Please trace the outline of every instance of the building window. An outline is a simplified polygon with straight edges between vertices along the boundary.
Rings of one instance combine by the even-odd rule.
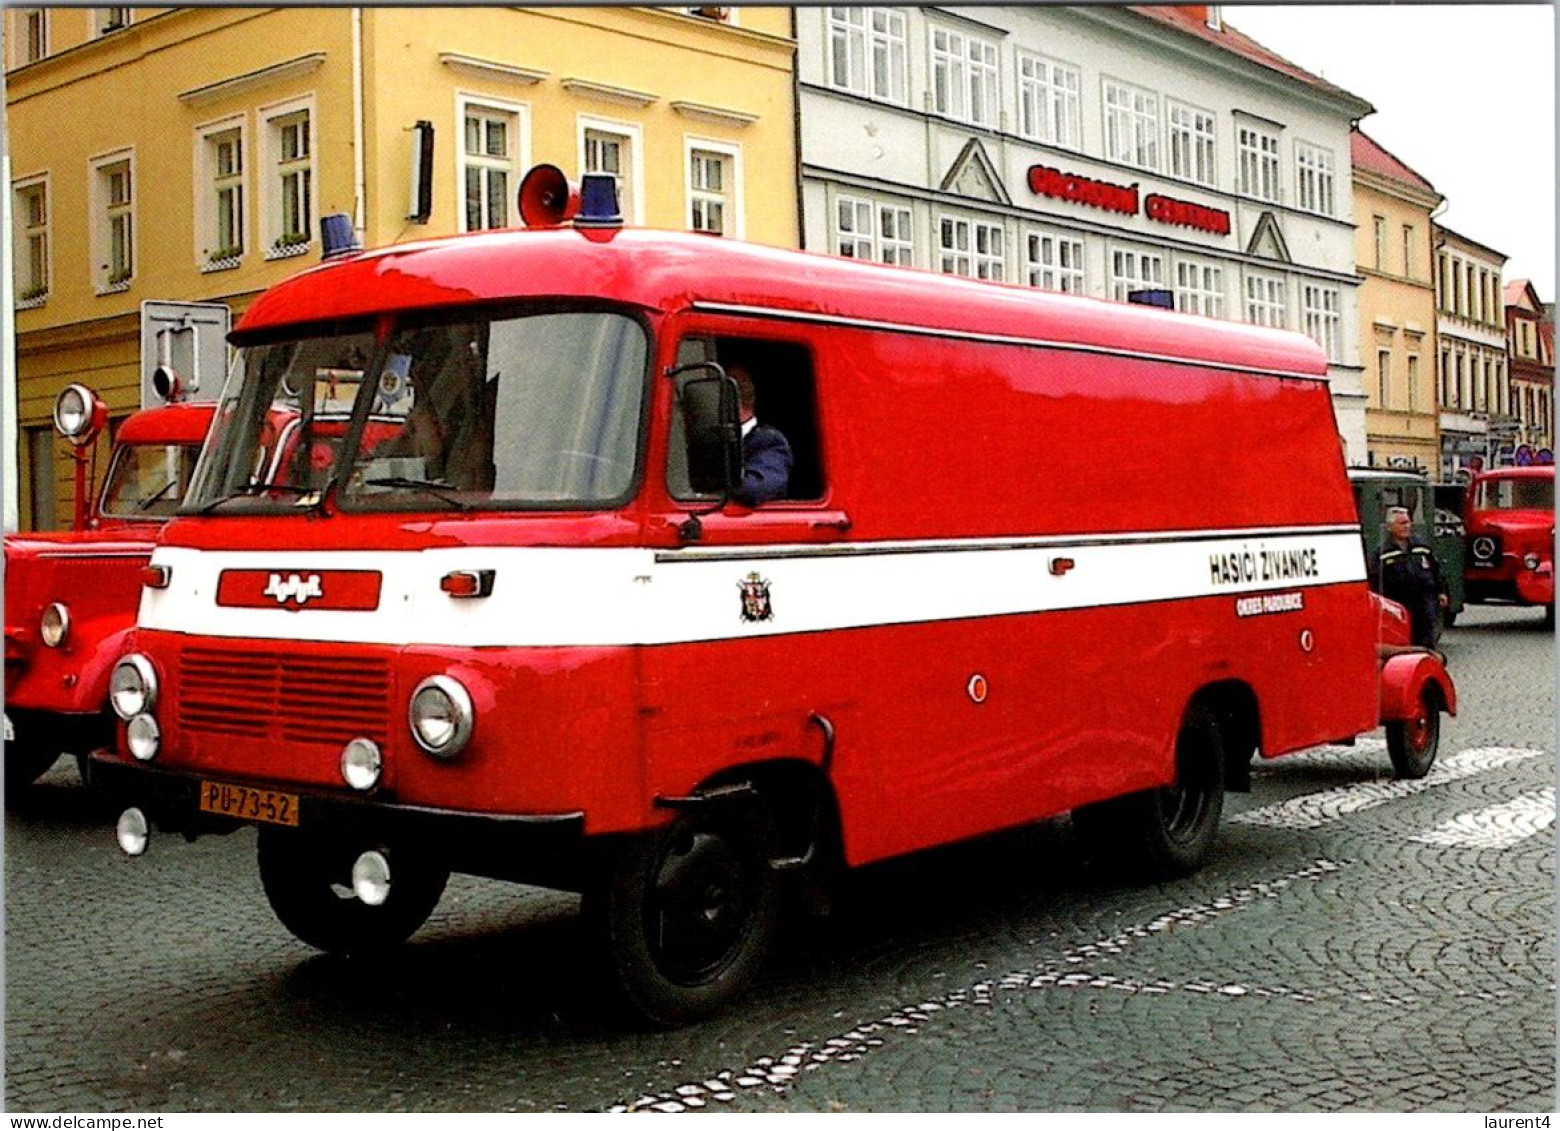
[[[913,237],[911,227],[911,211],[908,207],[880,204],[877,210],[879,222],[879,258],[881,262],[910,267],[913,263]]]
[[[128,155],[118,155],[97,161],[94,167],[95,227],[97,259],[96,288],[99,293],[113,293],[127,289],[134,274],[134,197],[132,161]]]
[[[471,102],[462,104],[462,142],[459,160],[463,199],[462,231],[502,229],[511,226],[509,210],[518,183],[517,172],[523,155],[521,115],[517,109]]]
[[[703,147],[691,147],[688,158],[688,210],[690,230],[721,235],[741,236],[736,226],[735,190],[736,186],[736,154]]]
[[[1377,271],[1386,271],[1387,250],[1387,222],[1385,218],[1376,214],[1373,218],[1374,244],[1374,266]]]
[[[1309,284],[1302,287],[1302,316],[1304,333],[1322,346],[1330,362],[1339,360],[1341,347],[1341,298],[1338,288]]]
[[[1081,148],[1080,73],[1077,68],[1034,55],[1020,54],[1018,58],[1019,70],[1019,103],[1020,131],[1023,136],[1048,144],[1073,149]]]
[[[1163,258],[1159,253],[1123,248],[1112,248],[1111,253],[1111,297],[1117,301],[1127,301],[1131,292],[1141,290],[1162,288],[1164,284]]]
[[[616,182],[620,212],[627,223],[639,223],[638,187],[640,176],[637,166],[638,155],[635,134],[614,129],[604,124],[589,124],[584,127],[582,135],[582,173],[604,173],[612,176]]]
[[[949,29],[933,28],[932,33],[932,88],[934,113],[980,126],[993,127],[997,126],[998,86],[997,49],[994,44]]]
[[[1416,263],[1415,229],[1413,225],[1402,225],[1403,274],[1405,278],[1417,278]]]
[[[244,186],[245,170],[242,125],[232,121],[202,129],[196,137],[196,157],[202,183],[202,196],[197,204],[196,257],[203,270],[232,268],[245,249],[245,228],[246,206]]]
[[[1209,112],[1173,102],[1167,104],[1169,143],[1170,173],[1174,176],[1212,186],[1216,180],[1215,157],[1215,116]]]
[[[973,227],[976,277],[987,280],[1001,281],[1005,279],[1005,240],[1003,227],[999,224],[976,222]]]
[[[1106,157],[1111,160],[1148,169],[1158,169],[1159,108],[1157,94],[1112,80],[1104,80],[1104,116]]]
[[[1279,139],[1277,134],[1253,125],[1240,125],[1237,131],[1239,166],[1239,190],[1241,194],[1276,203],[1280,198],[1279,161]]]
[[[1225,300],[1222,268],[1218,265],[1180,259],[1176,264],[1176,284],[1175,288],[1176,308],[1181,311],[1221,319],[1225,312]]]
[[[939,270],[945,273],[967,276],[973,275],[971,221],[943,215],[939,220]]]
[[[16,250],[14,283],[17,304],[38,305],[47,297],[49,289],[49,217],[47,181],[37,180],[16,186],[14,191],[15,241]]]
[[[314,205],[313,180],[312,112],[309,107],[295,105],[272,109],[265,118],[265,187],[263,236],[266,258],[277,258],[305,253],[311,241]]]
[[[1380,347],[1377,352],[1377,406],[1382,409],[1389,409],[1391,405],[1391,350]]]
[[[1331,151],[1305,143],[1296,143],[1296,164],[1298,183],[1298,204],[1301,209],[1318,214],[1330,216],[1335,215],[1335,186],[1334,159]]]
[[[1281,277],[1252,274],[1245,277],[1246,320],[1252,324],[1280,328],[1287,328],[1287,300],[1285,282]]]
[[[48,54],[48,14],[43,8],[22,8],[15,11],[13,28],[16,32],[16,65],[20,66],[42,60]]]
[[[907,101],[907,25],[905,13],[897,9],[875,8],[830,7],[827,14],[830,86],[871,98],[903,104]]]
[[[1033,231],[1026,235],[1027,279],[1029,285],[1044,289],[1082,295],[1086,293],[1083,240],[1079,237],[1065,234]]]
[[[100,36],[125,28],[130,24],[132,16],[132,9],[127,7],[107,7],[94,9],[96,34]]]
[[[1406,368],[1408,411],[1412,412],[1419,411],[1421,398],[1418,386],[1420,373],[1419,358],[1418,354],[1409,354],[1406,359]]]
[[[848,257],[906,266],[913,264],[913,240],[911,228],[911,211],[909,207],[843,196],[835,201],[835,247],[838,254]]]

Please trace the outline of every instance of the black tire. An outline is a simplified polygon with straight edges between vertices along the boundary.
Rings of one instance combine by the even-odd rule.
[[[1555,626],[1555,606],[1551,604],[1544,607],[1544,627],[1552,630]]]
[[[379,907],[362,903],[351,891],[352,864],[365,846],[353,847],[285,828],[262,826],[259,830],[258,858],[261,881],[270,905],[282,924],[298,939],[327,953],[358,956],[382,952],[401,944],[425,922],[439,902],[449,875],[447,870],[418,863],[414,853],[389,851],[392,879],[389,897]]]
[[[1183,719],[1176,740],[1176,777],[1173,784],[1085,807],[1072,814],[1075,829],[1095,855],[1133,875],[1151,880],[1187,875],[1205,864],[1214,847],[1223,806],[1225,778],[1225,743],[1214,712],[1199,704],[1192,704]]]
[[[1413,719],[1388,722],[1385,727],[1389,755],[1396,777],[1405,780],[1415,780],[1425,777],[1433,765],[1438,751],[1440,727],[1440,697],[1434,689],[1427,687],[1422,693],[1417,716]]]
[[[778,931],[781,890],[761,847],[766,838],[749,820],[750,808],[736,812],[684,815],[656,833],[617,847],[585,894],[584,916],[608,974],[607,984],[615,1006],[652,1025],[672,1026],[719,1012],[745,990],[761,967]]]

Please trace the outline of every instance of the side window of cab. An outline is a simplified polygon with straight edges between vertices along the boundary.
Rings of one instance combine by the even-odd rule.
[[[738,383],[739,393],[751,389],[751,404],[744,409],[744,451],[744,485],[733,492],[733,501],[742,505],[767,506],[820,501],[824,495],[825,481],[817,423],[815,367],[810,349],[802,343],[734,337],[698,337],[685,338],[679,347],[677,365],[713,361]],[[717,497],[695,491],[690,484],[688,470],[688,437],[682,410],[682,384],[708,374],[706,370],[679,375],[679,390],[673,406],[667,477],[669,491],[676,500],[695,502],[712,501]]]

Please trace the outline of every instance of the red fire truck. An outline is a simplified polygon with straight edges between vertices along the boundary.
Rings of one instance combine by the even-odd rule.
[[[84,386],[72,385],[60,394],[53,414],[57,432],[73,445],[77,470],[75,519],[72,531],[5,536],[4,543],[5,585],[5,715],[4,782],[9,792],[29,784],[48,770],[63,752],[84,759],[88,751],[113,740],[113,718],[108,707],[109,672],[123,651],[141,593],[141,569],[150,559],[154,539],[180,503],[212,414],[211,404],[171,404],[145,409],[127,418],[117,432],[101,493],[93,498],[85,471],[88,453],[107,421],[102,402]]]
[[[1384,605],[1372,599],[1319,348],[1295,334],[694,235],[619,230],[583,209],[572,227],[475,234],[350,254],[307,271],[256,299],[231,337],[240,352],[185,506],[153,556],[132,648],[113,672],[119,746],[92,759],[92,781],[124,805],[117,838],[127,854],[144,853],[154,827],[191,836],[255,824],[263,889],[283,925],[316,948],[355,954],[401,942],[427,919],[452,871],[581,890],[589,927],[625,1004],[662,1024],[717,1010],[754,975],[786,904],[833,871],[1072,811],[1080,832],[1154,876],[1187,873],[1210,855],[1226,789],[1247,787],[1250,762],[1388,725],[1400,773],[1428,770],[1454,689],[1434,654],[1376,645]],[[727,368],[750,372],[759,420],[785,436],[793,461],[782,499],[742,506],[742,411]],[[318,456],[257,467],[278,417]],[[527,191],[527,218],[563,219],[571,195]],[[321,420],[345,412],[350,420],[320,447]]]
[[[1474,475],[1465,495],[1465,524],[1468,550],[1465,560],[1466,601],[1470,603],[1510,603],[1543,607],[1547,624],[1554,624],[1554,557],[1555,529],[1553,465],[1496,468]]]

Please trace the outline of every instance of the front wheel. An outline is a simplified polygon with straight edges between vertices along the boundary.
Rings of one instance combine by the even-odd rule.
[[[362,902],[353,891],[351,872],[360,850],[290,829],[264,826],[259,829],[258,861],[262,884],[271,907],[283,925],[298,939],[322,951],[353,956],[383,951],[402,943],[426,921],[440,900],[449,871],[417,862],[409,853],[386,852],[392,864],[388,897],[377,906]]]
[[[1225,777],[1225,754],[1222,733],[1213,712],[1195,703],[1183,718],[1176,740],[1176,774],[1172,784],[1088,806],[1073,813],[1074,827],[1095,852],[1128,871],[1149,878],[1169,878],[1189,874],[1201,866],[1211,853],[1222,813]]]
[[[1422,778],[1429,772],[1436,758],[1439,742],[1440,720],[1439,699],[1432,689],[1427,688],[1422,692],[1416,713],[1411,719],[1390,721],[1385,726],[1389,756],[1396,776],[1400,779],[1415,780]]]
[[[670,1026],[717,1012],[743,991],[761,966],[778,929],[780,894],[774,873],[760,848],[763,839],[745,813],[687,814],[658,832],[618,848],[585,896],[584,910],[589,927],[600,948],[618,1003],[652,1024]]]

